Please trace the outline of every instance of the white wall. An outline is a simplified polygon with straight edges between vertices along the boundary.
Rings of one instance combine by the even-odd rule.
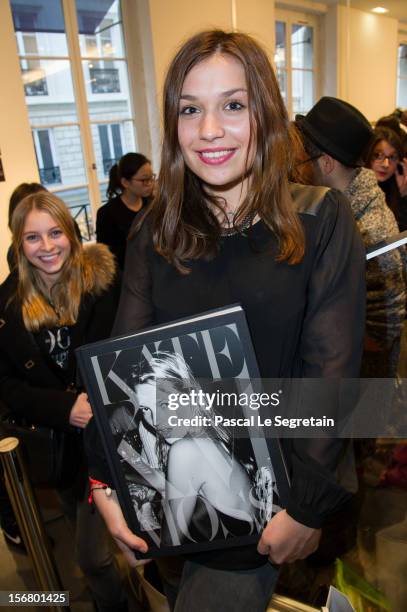
[[[0,183],[0,282],[4,280],[8,273],[6,254],[11,239],[7,229],[8,205],[9,198],[15,186],[22,182],[39,181],[34,149],[24,95],[17,54],[17,49],[9,4],[6,0],[0,0],[0,39],[1,43],[0,62],[0,81],[2,85],[2,92],[0,98],[0,146],[3,165],[6,181]]]
[[[382,116],[388,114],[396,107],[396,100],[398,25],[397,20],[391,18],[344,7],[338,5],[337,14],[338,56],[340,60],[338,67],[338,85],[337,96],[348,101],[361,110],[371,122]]]
[[[198,4],[191,4],[190,0],[149,0],[150,19],[158,100],[161,101],[163,83],[166,69],[177,48],[191,35],[200,30],[216,27],[228,29],[232,29],[232,0],[207,0]]]
[[[334,96],[338,96],[338,58],[339,54],[338,35],[338,6],[330,6],[323,19],[324,20],[321,37],[321,56],[322,61],[321,88],[322,95]]]
[[[274,0],[220,0],[208,0],[198,5],[191,4],[190,0],[149,0],[149,7],[155,70],[158,97],[161,99],[164,76],[167,67],[177,48],[191,35],[201,30],[215,28],[230,30],[235,27],[252,35],[264,45],[271,59],[273,58],[274,38]]]

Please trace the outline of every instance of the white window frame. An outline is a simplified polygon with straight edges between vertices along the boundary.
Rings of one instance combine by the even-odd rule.
[[[405,88],[407,89],[407,77],[401,77],[399,70],[399,63],[397,59],[397,78],[396,93],[397,107],[402,107],[401,101],[399,97],[400,93],[400,86],[402,80],[405,84]],[[403,45],[407,47],[407,31],[400,31],[398,37],[397,55],[400,46]]]
[[[286,34],[286,64],[285,68],[287,89],[287,111],[290,118],[294,119],[292,88],[292,77],[293,71],[291,53],[291,33],[293,25],[305,25],[313,28],[313,69],[303,70],[307,72],[312,72],[313,78],[313,99],[314,103],[320,98],[320,68],[321,64],[320,57],[320,35],[321,25],[319,15],[288,10],[276,9],[275,14],[275,21],[284,22]]]
[[[77,126],[80,131],[83,158],[86,170],[87,179],[86,183],[75,185],[50,185],[50,191],[57,192],[69,191],[83,187],[87,187],[93,220],[95,220],[97,210],[102,203],[100,193],[99,182],[104,183],[103,179],[99,179],[96,164],[96,153],[94,149],[91,130],[91,125],[101,123],[95,119],[91,119],[88,106],[89,98],[86,94],[85,76],[82,67],[84,60],[102,61],[107,66],[112,66],[116,60],[123,60],[128,63],[128,49],[126,45],[127,40],[123,40],[125,56],[101,58],[92,58],[81,56],[75,0],[54,0],[61,3],[65,24],[65,31],[67,43],[67,54],[62,56],[45,55],[24,53],[19,55],[19,61],[68,60],[70,64],[77,114],[77,122],[56,124],[58,123],[31,124],[32,131],[38,157],[38,165],[43,162],[36,129],[49,130],[51,148],[54,161],[54,165],[58,166],[55,144],[52,138],[52,128],[73,125]],[[122,125],[125,121],[130,121],[133,126],[134,140],[137,145],[138,137],[135,122],[135,111],[132,94],[130,74],[128,74],[129,86],[128,98],[129,102],[129,112],[127,117],[119,117],[108,122],[120,124],[122,143],[124,143],[124,137]],[[20,44],[20,49],[24,49],[22,32],[17,32],[17,38]],[[121,4],[127,4],[126,0],[121,0]],[[97,39],[101,39],[100,34],[96,34]],[[124,22],[121,27],[124,31]]]

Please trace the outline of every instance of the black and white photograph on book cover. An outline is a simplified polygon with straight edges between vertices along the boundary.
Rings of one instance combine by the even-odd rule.
[[[257,541],[265,525],[282,506],[280,490],[285,491],[288,485],[277,439],[267,440],[258,432],[253,436],[250,426],[243,428],[253,414],[248,403],[235,400],[243,396],[248,397],[259,384],[257,366],[243,310],[239,307],[206,313],[201,316],[78,349],[80,368],[115,480],[120,502],[129,523],[148,543],[156,555],[226,547]],[[243,423],[238,436],[230,423]]]

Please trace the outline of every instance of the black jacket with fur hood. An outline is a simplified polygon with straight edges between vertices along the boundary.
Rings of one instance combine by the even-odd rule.
[[[0,400],[13,413],[23,417],[29,422],[67,431],[73,430],[69,423],[69,416],[77,395],[66,389],[66,380],[58,373],[58,367],[44,356],[34,338],[33,334],[26,330],[23,322],[21,305],[16,299],[10,300],[15,294],[17,286],[17,274],[10,274],[0,287]],[[120,290],[114,257],[105,245],[95,244],[84,247],[85,257],[85,264],[93,278],[93,289],[82,296],[77,323],[70,327],[71,347],[73,351],[82,344],[99,340],[109,337],[116,312]],[[71,382],[75,386],[75,371]]]

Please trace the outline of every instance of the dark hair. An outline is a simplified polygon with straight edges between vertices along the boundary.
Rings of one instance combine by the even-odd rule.
[[[219,222],[208,204],[223,210],[224,201],[207,194],[201,181],[185,164],[178,140],[178,126],[179,102],[185,78],[193,67],[217,53],[233,57],[243,66],[247,83],[250,115],[251,139],[255,140],[255,155],[251,170],[251,179],[248,194],[238,210],[235,221],[237,225],[247,216],[254,218],[257,213],[280,240],[279,260],[286,260],[290,263],[297,263],[302,259],[304,251],[304,233],[293,204],[288,185],[288,175],[292,166],[292,147],[288,130],[289,122],[287,114],[273,70],[265,52],[255,40],[246,34],[214,30],[198,33],[182,45],[169,67],[164,86],[163,113],[163,133],[162,160],[155,199],[147,213],[151,216],[155,249],[181,272],[185,273],[189,271],[185,264],[187,260],[214,256],[217,251],[221,234]]]
[[[305,138],[304,136],[297,126],[295,122],[290,122],[290,133],[292,141],[294,162],[290,175],[290,180],[297,183],[308,185],[312,185],[314,180],[314,171],[312,163],[312,158],[314,158],[318,155],[323,155],[322,151],[311,154],[306,147]]]
[[[382,141],[386,141],[395,149],[400,160],[404,158],[402,142],[397,133],[390,128],[381,126],[382,127],[375,128],[373,138],[366,155],[366,166],[371,168],[374,151],[377,145]],[[399,215],[399,204],[400,194],[394,174],[387,180],[378,184],[384,192],[387,204],[394,214],[397,220]]]
[[[394,115],[387,115],[389,116],[384,116],[378,119],[375,125],[375,129],[382,128],[386,128],[390,129],[398,135],[401,140],[404,131],[400,128],[400,124],[398,118]]]
[[[121,179],[125,179],[130,180],[138,171],[141,167],[151,161],[141,153],[135,153],[131,152],[122,156],[118,163],[114,164],[109,171],[109,183],[106,192],[106,196],[110,199],[122,193],[123,191],[123,187],[121,183]]]
[[[31,183],[22,183],[15,188],[10,197],[8,211],[8,226],[11,231],[11,224],[12,218],[14,211],[19,203],[27,196],[33,194],[43,191],[48,191],[45,187],[38,183],[33,182]]]
[[[383,140],[387,142],[395,149],[400,160],[403,158],[403,147],[401,139],[398,134],[398,133],[389,127],[388,127],[382,125],[375,128],[373,133],[373,137],[368,149],[366,156],[366,165],[370,167],[372,160],[374,150],[378,143]]]

